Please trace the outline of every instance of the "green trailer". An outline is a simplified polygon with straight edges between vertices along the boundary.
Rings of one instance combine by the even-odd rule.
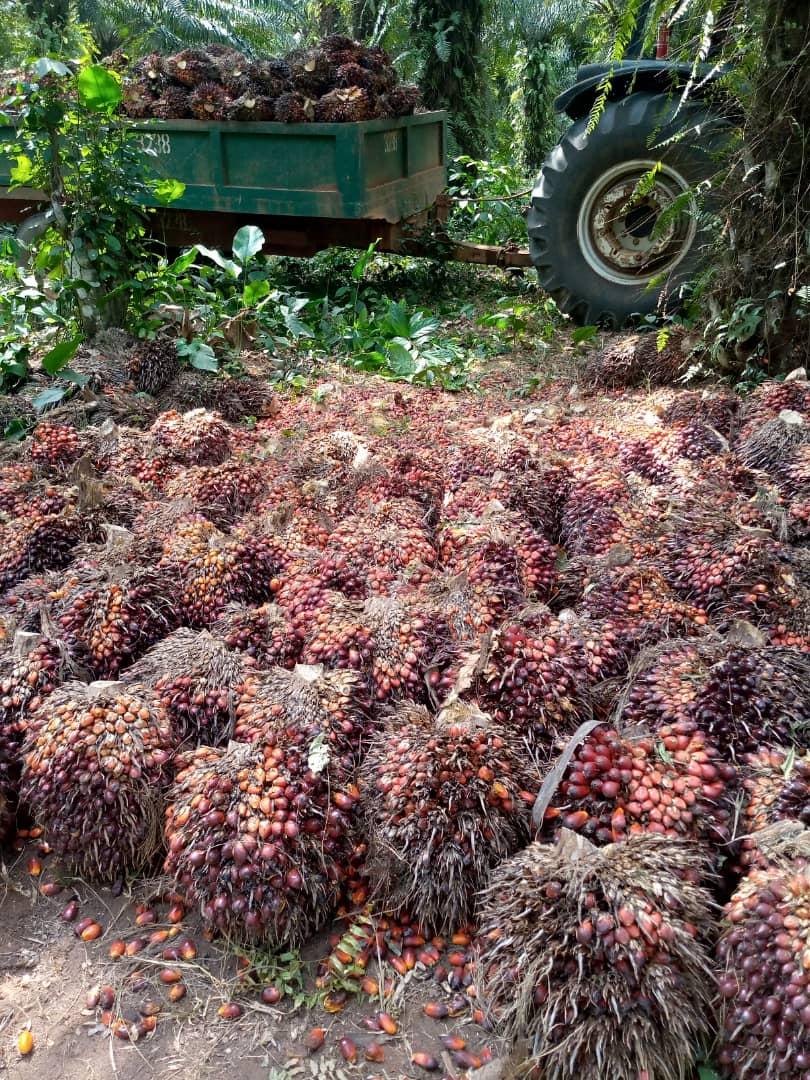
[[[364,248],[376,240],[381,251],[420,253],[419,233],[431,224],[441,225],[447,218],[446,179],[446,113],[430,112],[401,118],[349,123],[210,122],[191,120],[133,122],[160,175],[184,182],[186,191],[170,208],[158,207],[151,219],[155,234],[172,249],[199,242],[212,246],[228,246],[237,228],[249,223],[262,227],[268,253],[306,256],[333,245]],[[0,220],[19,221],[42,210],[42,193],[25,189],[10,190],[10,163],[0,157]],[[468,244],[457,244],[450,249],[450,256],[465,261],[508,265],[529,265],[528,253]]]

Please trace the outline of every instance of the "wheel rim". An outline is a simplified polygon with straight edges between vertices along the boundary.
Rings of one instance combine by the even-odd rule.
[[[683,258],[691,246],[697,228],[693,213],[681,212],[659,230],[654,229],[660,215],[690,188],[687,182],[671,165],[637,159],[620,163],[602,174],[588,191],[581,205],[577,225],[579,246],[589,266],[603,278],[619,284],[645,284],[663,272],[672,270]],[[639,182],[654,169],[656,173],[653,188],[642,196],[633,197]],[[689,211],[695,203],[690,199]]]

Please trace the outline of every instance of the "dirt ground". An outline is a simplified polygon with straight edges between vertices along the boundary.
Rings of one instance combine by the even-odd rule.
[[[442,1035],[461,1035],[471,1052],[498,1048],[493,1036],[472,1021],[469,1007],[456,1017],[440,1021],[427,1018],[421,1009],[428,1000],[452,1003],[455,995],[420,965],[401,979],[387,966],[385,974],[395,980],[394,992],[384,1005],[400,1027],[395,1035],[368,1030],[364,1022],[376,1018],[382,1003],[361,992],[351,998],[342,1012],[331,1015],[321,1007],[293,1009],[287,1002],[273,1008],[260,1002],[260,988],[240,984],[235,957],[219,943],[206,943],[193,916],[184,919],[178,940],[189,937],[199,949],[194,961],[167,963],[161,959],[161,946],[151,946],[136,956],[110,960],[108,952],[112,940],[130,940],[171,924],[159,922],[143,930],[135,925],[134,897],[71,882],[53,899],[40,895],[38,882],[58,880],[58,866],[46,857],[41,879],[30,876],[26,865],[34,853],[30,848],[5,861],[0,897],[0,1077],[7,1080],[137,1080],[177,1077],[186,1080],[208,1080],[238,1073],[239,1080],[296,1080],[311,1077],[332,1080],[378,1077],[393,1080],[432,1075],[467,1077],[442,1044]],[[133,1025],[147,1000],[160,1004],[156,1030],[132,1043],[113,1037],[100,1007],[87,1009],[87,993],[96,986],[111,986],[117,994],[112,1013]],[[189,992],[182,1001],[171,1004],[157,974],[167,967],[180,969]],[[322,933],[303,952],[311,989],[318,959],[328,954],[328,933]],[[77,921],[92,915],[105,931],[96,941],[84,942],[75,935]],[[314,1025],[328,1029],[323,1047],[315,1053],[308,1052],[303,1039]],[[245,1011],[239,1019],[227,1022],[216,1014],[221,1003],[237,999]],[[416,1051],[434,1055],[441,1070],[428,1074],[410,1063]],[[34,1052],[21,1058],[17,1035],[28,1026],[34,1036]],[[349,1037],[356,1043],[358,1062],[349,1065],[340,1054],[340,1040]],[[385,1048],[383,1063],[364,1062],[364,1048],[374,1040]],[[74,896],[80,911],[73,923],[64,922],[60,914]],[[501,1067],[487,1066],[471,1076],[501,1076]]]

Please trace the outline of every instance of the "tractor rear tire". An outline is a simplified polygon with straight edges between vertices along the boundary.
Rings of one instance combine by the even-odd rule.
[[[711,236],[695,215],[694,188],[717,171],[716,151],[721,144],[721,124],[706,101],[680,102],[680,96],[638,92],[618,101],[608,102],[594,130],[589,133],[587,116],[573,124],[546,160],[532,196],[527,222],[530,254],[541,285],[577,323],[617,327],[661,309],[677,306],[681,286],[701,268]],[[657,219],[673,202],[687,209],[670,215],[657,233],[653,232]]]

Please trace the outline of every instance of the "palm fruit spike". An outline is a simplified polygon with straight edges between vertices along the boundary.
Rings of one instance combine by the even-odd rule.
[[[599,849],[583,837],[564,830],[555,845],[536,842],[501,865],[479,897],[480,926],[477,989],[491,1016],[510,1038],[527,1038],[533,1063],[547,1080],[578,1080],[585,1077],[636,1080],[642,1075],[661,1080],[680,1080],[691,1072],[698,1042],[709,1033],[713,980],[704,940],[711,923],[711,897],[698,883],[705,857],[701,845],[647,834]]]
[[[34,506],[27,511],[25,517],[5,524],[0,521],[0,548],[3,552],[3,559],[0,563],[0,592],[16,584],[35,571],[64,568],[73,556],[73,550],[80,540],[87,535],[87,519],[71,508],[59,513],[50,513]]]
[[[759,850],[766,855],[765,865],[751,869],[725,907],[725,930],[717,948],[719,993],[721,1000],[721,1040],[715,1059],[723,1075],[734,1078],[784,1077],[788,1080],[804,1080],[810,1069],[810,893],[810,834],[795,822],[783,822],[758,834]]]
[[[420,88],[414,84],[402,84],[393,87],[385,93],[381,100],[381,111],[384,115],[396,118],[413,114],[420,102]]]
[[[79,436],[74,427],[49,421],[42,421],[35,428],[31,438],[30,459],[36,464],[56,468],[71,465],[79,456],[82,451]]]
[[[628,835],[647,832],[724,844],[729,843],[735,769],[723,761],[719,753],[692,722],[684,721],[662,728],[655,734],[629,729],[619,732],[603,725],[596,728],[576,750],[544,818],[548,831],[560,826],[574,830],[600,845],[624,839]]]
[[[172,410],[160,415],[150,428],[150,432],[157,442],[171,451],[183,464],[220,464],[231,455],[232,447],[232,436],[230,427],[218,413],[200,409],[194,409],[182,415]]]
[[[528,836],[531,795],[525,792],[535,784],[521,744],[475,707],[455,701],[434,717],[424,707],[405,703],[389,714],[381,731],[374,736],[360,774],[369,843],[367,869],[373,888],[387,909],[417,911],[421,925],[433,933],[456,928],[470,918],[475,891],[483,885],[493,867],[520,848]]]
[[[244,681],[246,666],[239,655],[227,650],[223,644],[206,631],[198,632],[182,627],[152,647],[138,662],[123,673],[125,681],[147,686],[154,692],[170,721],[179,741],[190,740],[192,745],[203,743],[210,746],[222,745],[232,733],[237,697],[236,688]]]
[[[216,64],[209,54],[201,50],[195,49],[187,49],[165,59],[164,64],[167,74],[177,81],[189,87],[196,87],[205,82],[216,81],[219,74]]]
[[[167,855],[165,868],[199,907],[207,924],[233,937],[263,941],[275,947],[295,947],[322,926],[334,910],[350,858],[349,837],[356,798],[354,791],[333,786],[307,735],[296,729],[268,725],[255,745],[231,743],[226,751],[204,747],[181,757],[166,816]]]
[[[34,715],[25,745],[21,796],[37,822],[44,826],[47,842],[77,873],[90,879],[113,881],[148,864],[160,842],[161,791],[166,779],[166,765],[176,745],[165,713],[151,694],[143,688],[107,682],[84,684],[74,682],[63,685],[47,699],[47,704]]]
[[[345,785],[365,752],[370,732],[370,702],[364,682],[356,673],[348,671],[327,671],[320,665],[298,665],[291,671],[275,668],[248,678],[240,690],[240,700],[236,710],[235,739],[242,742],[253,742],[263,738],[266,727],[279,726],[304,733],[308,740],[317,740],[326,745],[329,773],[335,783]]]
[[[259,667],[264,668],[277,666],[290,669],[295,666],[300,657],[302,640],[285,618],[280,608],[269,602],[255,608],[237,604],[228,605],[212,627],[212,632],[222,639],[227,648],[245,653],[254,659]]]
[[[742,463],[750,468],[764,471],[770,474],[774,474],[786,456],[800,446],[810,443],[810,419],[797,411],[786,409],[773,418],[747,432],[745,436],[737,440],[734,447],[736,456]]]
[[[710,668],[701,690],[695,713],[697,721],[713,742],[739,761],[744,753],[755,751],[762,744],[789,746],[803,745],[810,725],[810,699],[806,691],[810,683],[810,655],[787,648],[733,648]]]
[[[494,633],[486,655],[482,658],[476,689],[482,704],[504,726],[517,732],[532,745],[548,745],[558,734],[569,733],[590,716],[590,699],[588,691],[588,660],[583,643],[562,623],[547,613],[513,622],[507,622]]]
[[[227,116],[231,99],[224,88],[219,83],[212,81],[206,81],[198,84],[191,93],[189,97],[189,107],[193,116],[198,119],[208,121],[224,120]]]
[[[318,48],[299,50],[288,55],[287,59],[290,66],[292,82],[296,90],[310,98],[314,99],[327,91],[334,81],[335,70],[325,53]]]
[[[173,341],[165,339],[157,339],[153,341],[143,343],[136,347],[130,355],[128,369],[130,377],[139,391],[155,395],[173,379],[179,368],[176,346]],[[183,114],[182,109],[176,118],[181,118]],[[179,95],[184,93],[178,90]]]
[[[175,627],[178,619],[177,578],[170,567],[164,566],[152,570],[129,565],[112,565],[103,569],[92,568],[81,574],[56,606],[57,622],[61,633],[78,659],[98,678],[108,678],[138,658],[152,645]]]
[[[666,724],[674,724],[695,719],[698,700],[709,668],[720,646],[707,646],[702,643],[672,640],[646,650],[639,655],[629,674],[627,686],[617,708],[618,721],[624,725],[645,725],[655,730]]]
[[[770,747],[745,756],[743,786],[745,798],[740,830],[744,833],[741,845],[740,861],[743,866],[760,865],[765,861],[757,846],[757,834],[780,820],[789,820],[797,822],[806,828],[810,825],[810,752],[797,752],[791,749]]]

